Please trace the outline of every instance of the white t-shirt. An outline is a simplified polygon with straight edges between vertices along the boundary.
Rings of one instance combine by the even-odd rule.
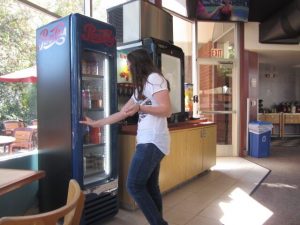
[[[169,131],[167,123],[167,117],[161,117],[148,114],[139,111],[139,117],[137,133],[137,144],[148,143],[152,143],[156,145],[165,155],[168,155],[170,151],[170,138]],[[147,81],[144,87],[143,94],[146,98],[145,100],[137,100],[133,94],[132,99],[137,103],[143,105],[150,105],[154,106],[158,105],[157,101],[153,97],[154,94],[160,91],[164,90],[168,90],[167,81],[160,75],[156,73],[151,73],[148,77]]]

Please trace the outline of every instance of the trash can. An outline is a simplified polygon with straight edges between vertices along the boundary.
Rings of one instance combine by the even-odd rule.
[[[270,153],[271,131],[273,127],[272,123],[259,121],[249,122],[249,150],[248,154],[253,157],[257,157],[258,158],[263,157],[267,157],[271,154]]]

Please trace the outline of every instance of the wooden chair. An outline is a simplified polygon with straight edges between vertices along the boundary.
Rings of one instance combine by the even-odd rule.
[[[15,148],[22,149],[26,149],[31,150],[33,147],[33,138],[34,130],[30,128],[20,127],[19,128],[15,128],[14,131],[13,136],[17,139],[11,144],[10,145],[9,152],[12,153]]]
[[[24,127],[24,123],[22,121],[16,120],[5,120],[7,121],[3,121],[4,130],[4,134],[9,136],[13,135],[13,132],[15,128]]]
[[[32,121],[31,119],[31,124],[34,125],[38,125],[38,120],[37,119],[33,119]]]
[[[38,139],[38,134],[37,130],[38,126],[38,121],[37,119],[33,119],[32,121],[31,119],[31,125],[27,127],[34,129],[32,130],[34,130],[33,137],[33,146],[36,147],[37,147]]]
[[[79,184],[75,180],[71,179],[69,183],[69,187],[68,192],[67,201],[65,205],[55,210],[44,213],[33,215],[24,216],[4,217],[0,218],[0,225],[53,225],[62,224],[58,222],[63,221],[62,225],[79,225],[84,204],[84,195],[80,188]]]

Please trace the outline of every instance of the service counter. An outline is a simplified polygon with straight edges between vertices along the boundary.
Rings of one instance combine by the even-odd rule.
[[[273,124],[272,135],[275,136],[282,137],[282,113],[267,113],[261,114],[262,113],[258,114],[258,120],[261,121],[269,122]]]
[[[299,129],[300,121],[300,113],[270,113],[260,114],[262,113],[258,114],[258,120],[263,121],[270,122],[276,127],[277,125],[278,129],[275,130],[273,127],[272,134],[272,135],[282,137],[300,135],[299,132],[288,132],[287,130],[288,126],[298,126]]]
[[[216,126],[214,123],[191,120],[193,121],[181,122],[169,126],[171,138],[171,153],[162,160],[160,174],[159,180],[162,194],[163,193],[167,192],[207,170],[216,164]],[[137,208],[137,205],[127,192],[126,187],[126,180],[131,159],[135,149],[136,125],[127,125],[122,127],[119,133],[120,164],[119,171],[119,193],[121,206],[127,209],[133,210]]]

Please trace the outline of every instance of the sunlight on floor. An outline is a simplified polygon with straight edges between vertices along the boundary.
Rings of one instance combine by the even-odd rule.
[[[230,225],[261,225],[265,223],[274,213],[268,209],[252,198],[248,194],[238,187],[237,187],[228,196],[231,200],[230,202],[226,202],[220,201],[219,206],[222,210],[224,214],[220,220],[223,224]]]
[[[220,162],[222,163],[217,163],[217,165],[213,166],[211,169],[211,171],[223,171],[223,172],[235,170],[243,170],[248,169],[248,167],[241,163],[240,164],[238,163],[229,163],[231,162],[226,160],[224,161]]]
[[[297,189],[300,188],[296,185],[292,185],[280,183],[262,183],[259,185],[273,188],[282,188],[293,189]]]

